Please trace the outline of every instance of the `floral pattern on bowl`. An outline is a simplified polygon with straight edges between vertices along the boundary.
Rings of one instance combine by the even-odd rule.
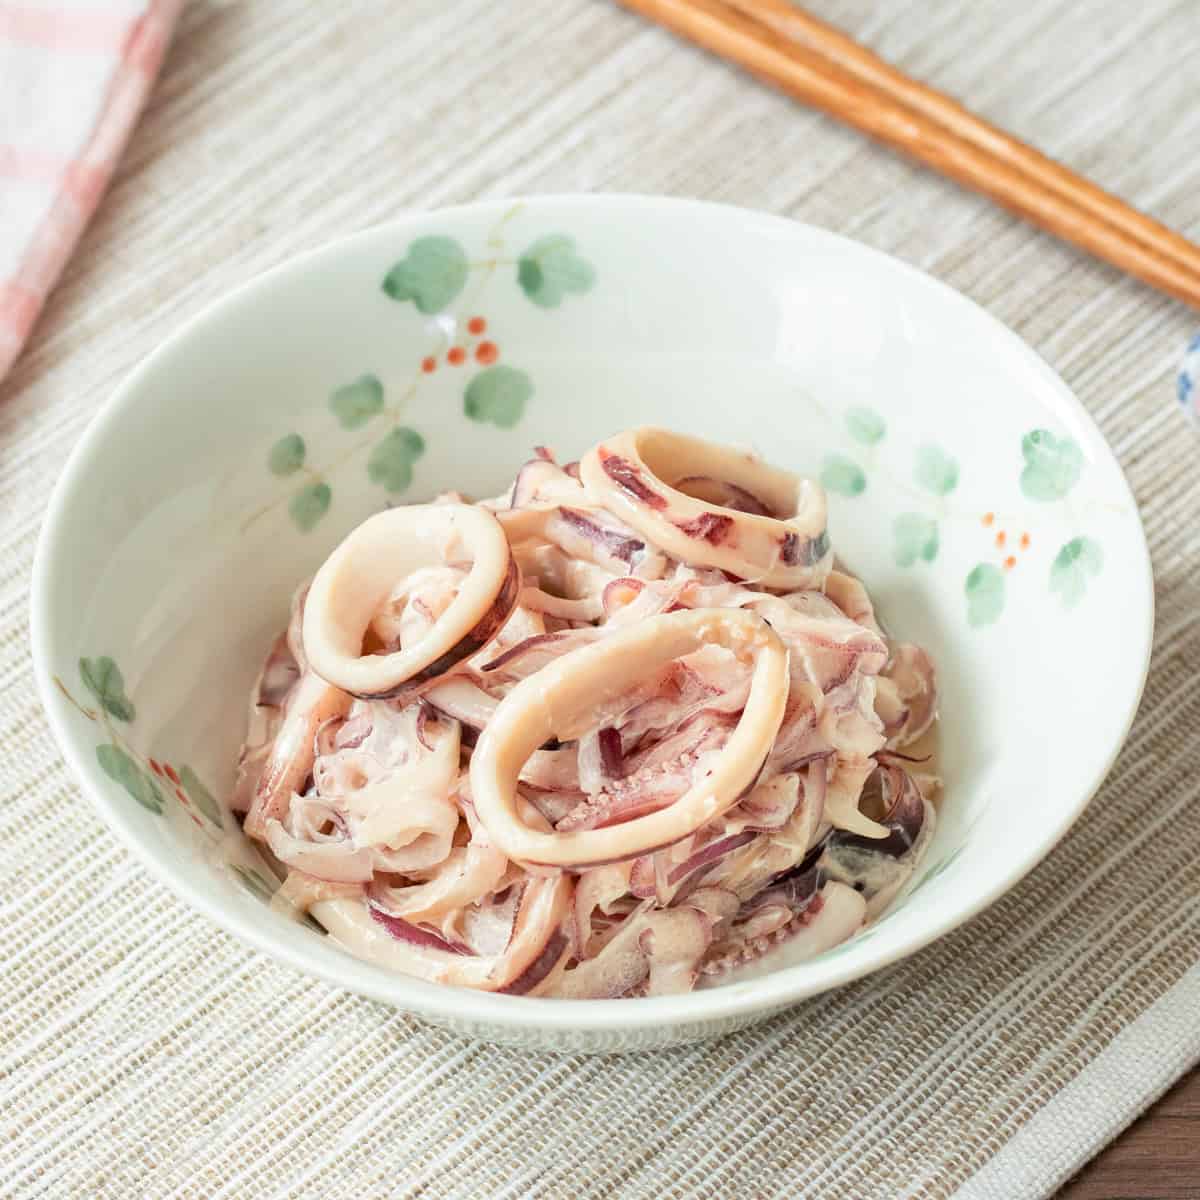
[[[1117,465],[1081,406],[1030,349],[967,301],[902,264],[822,231],[739,210],[666,199],[582,197],[487,203],[399,221],[318,252],[255,281],[192,321],[134,372],[80,442],[50,506],[34,571],[33,642],[41,694],[66,757],[109,824],[184,900],[265,952],[328,980],[476,1035],[562,1051],[645,1048],[731,1030],[910,954],[995,899],[1046,853],[1082,810],[1124,736],[1145,673],[1152,609],[1148,559],[1135,508]],[[616,429],[651,422],[754,448],[768,459],[825,481],[834,549],[864,578],[889,628],[933,650],[942,677],[945,798],[925,869],[900,903],[863,935],[809,963],[682,997],[564,1004],[440,988],[354,960],[313,932],[263,909],[274,883],[222,808],[244,726],[244,701],[268,644],[286,622],[289,595],[348,530],[383,505],[427,500],[443,489],[495,495],[538,443],[573,456]]]
[[[963,586],[965,621],[974,628],[992,624],[1003,615],[1009,587],[1008,578],[1033,544],[1034,531],[1048,526],[1061,539],[1063,527],[1086,525],[1086,515],[1096,506],[1116,512],[1131,510],[1099,498],[1091,499],[1081,508],[1066,502],[1083,475],[1084,457],[1077,443],[1067,435],[1040,428],[1028,431],[1020,440],[1019,486],[1022,497],[1040,507],[1002,513],[955,504],[951,499],[961,483],[959,459],[933,439],[916,448],[907,478],[879,450],[887,435],[886,419],[873,408],[858,405],[844,412],[843,424],[852,449],[826,454],[819,477],[827,490],[848,499],[861,496],[875,478],[898,499],[899,510],[892,520],[893,556],[898,567],[907,568],[936,561],[947,525],[956,525],[953,536],[962,534],[964,526],[986,555],[966,573]],[[1091,580],[1100,573],[1105,558],[1098,540],[1077,532],[1060,543],[1045,581],[1048,589],[1068,610],[1083,600]]]
[[[502,352],[485,316],[488,286],[503,272],[532,305],[554,310],[570,296],[586,293],[594,284],[597,272],[569,234],[559,232],[539,235],[513,258],[506,243],[505,227],[521,209],[514,204],[495,225],[473,256],[454,236],[435,234],[416,237],[382,276],[381,291],[392,300],[431,320],[423,323],[425,343],[414,357],[410,378],[398,397],[389,398],[379,377],[368,370],[331,390],[328,407],[340,431],[356,433],[369,426],[367,434],[345,446],[332,439],[333,464],[312,465],[306,440],[299,432],[284,433],[266,452],[266,466],[272,476],[303,481],[286,498],[287,513],[298,528],[306,532],[314,528],[330,508],[334,492],[327,477],[330,467],[364,456],[367,478],[391,496],[402,496],[413,482],[414,467],[427,448],[423,434],[401,420],[418,397],[423,382],[439,370],[463,372],[462,407],[466,418],[508,430],[518,425],[535,388],[529,371],[501,361]],[[243,530],[284,501],[279,497],[249,514]]]

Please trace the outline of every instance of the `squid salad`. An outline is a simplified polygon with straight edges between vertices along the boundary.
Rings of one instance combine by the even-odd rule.
[[[310,915],[349,953],[426,980],[508,994],[579,999],[654,996],[719,985],[743,967],[801,962],[844,941],[882,912],[913,873],[932,836],[939,783],[928,753],[938,703],[934,667],[926,651],[885,634],[863,585],[833,555],[821,486],[738,450],[654,427],[617,433],[565,465],[541,447],[502,496],[473,503],[458,492],[376,513],[352,531],[293,598],[290,623],[271,648],[254,689],[232,802],[247,834],[283,881],[273,903],[296,916]]]

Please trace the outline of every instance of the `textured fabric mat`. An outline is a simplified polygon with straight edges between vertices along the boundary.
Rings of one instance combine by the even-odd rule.
[[[48,294],[102,194],[157,71],[183,0],[112,0],[100,5],[84,0],[59,0],[30,6],[0,3],[0,379],[18,354]]]
[[[599,0],[411,0],[319,6],[287,1],[197,3],[185,9],[160,79],[108,193],[0,395],[0,955],[0,1191],[4,1196],[239,1198],[795,1198],[947,1197],[986,1171],[963,1195],[1021,1199],[1047,1194],[1196,1055],[1195,1007],[1161,1020],[1153,1006],[1184,978],[1200,952],[1200,446],[1175,399],[1175,373],[1195,316]],[[1158,628],[1154,663],[1138,723],[1108,783],[1065,843],[1000,904],[913,959],[744,1034],[643,1059],[552,1058],[468,1043],[259,958],[174,900],[114,843],[60,763],[33,691],[26,597],[37,529],[63,459],[111,388],[182,320],[232,286],[299,251],[406,210],[496,194],[579,189],[669,192],[742,203],[838,229],[919,265],[964,291],[1027,338],[1075,387],[1118,453],[1140,502],[1157,572]],[[1200,234],[1200,113],[1194,77],[1200,38],[1193,0],[1027,1],[814,0],[813,10],[1192,236]],[[1110,1045],[1125,1054],[1157,1061],[1114,1115],[1087,1105]],[[1059,1151],[1038,1175],[1019,1174],[1022,1130],[1033,1154],[1049,1131]]]

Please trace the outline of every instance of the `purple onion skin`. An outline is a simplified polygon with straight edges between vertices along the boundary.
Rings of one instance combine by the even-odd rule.
[[[524,971],[513,981],[498,991],[504,994],[525,995],[546,978],[558,963],[567,946],[567,936],[560,927],[549,938],[542,950]]]
[[[628,565],[632,565],[637,555],[645,549],[645,543],[637,539],[627,537],[613,530],[607,529],[587,517],[584,513],[570,507],[560,507],[559,514],[576,532],[589,539],[602,545],[609,554]]]
[[[667,878],[668,885],[673,885],[700,868],[714,864],[718,859],[755,839],[759,834],[753,830],[746,830],[742,832],[711,843],[671,871]]]
[[[467,955],[471,952],[465,947],[449,942],[437,935],[405,920],[387,913],[373,904],[368,904],[368,912],[372,918],[386,929],[389,934],[397,940],[412,945],[457,955]]]
[[[481,672],[492,672],[502,667],[535,646],[549,644],[563,640],[563,635],[559,633],[544,633],[532,635],[524,639],[485,664],[480,668]]]

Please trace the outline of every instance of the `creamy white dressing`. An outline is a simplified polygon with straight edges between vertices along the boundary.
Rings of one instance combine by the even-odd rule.
[[[295,917],[310,913],[352,954],[438,982],[549,997],[655,995],[749,977],[813,956],[845,940],[890,905],[918,868],[934,826],[936,679],[923,650],[885,639],[863,583],[832,562],[821,488],[736,451],[658,430],[632,430],[591,450],[574,478],[541,451],[503,496],[474,506],[457,495],[376,515],[349,536],[296,599],[287,638],[278,640],[254,694],[240,777],[249,834],[269,842],[287,877],[273,905]],[[864,787],[871,777],[892,779],[893,811],[863,810]]]

